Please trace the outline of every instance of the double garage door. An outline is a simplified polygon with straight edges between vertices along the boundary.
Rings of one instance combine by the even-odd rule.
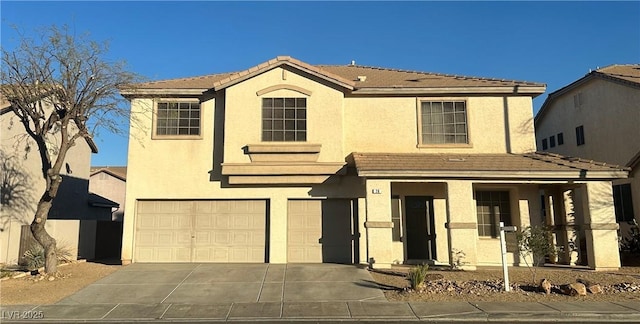
[[[259,263],[268,262],[267,203],[263,200],[217,200],[213,201],[138,201],[137,209],[134,257],[134,262],[208,262]],[[329,199],[327,200],[292,200],[288,201],[287,220],[287,262],[292,263],[357,263],[357,235],[354,230],[357,226],[355,203],[350,199]]]
[[[218,201],[138,201],[137,208],[134,262],[219,262],[260,263],[265,262],[266,230],[266,202],[262,200],[222,200]]]

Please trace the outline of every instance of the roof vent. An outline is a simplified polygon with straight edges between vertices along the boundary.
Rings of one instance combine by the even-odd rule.
[[[351,66],[355,66],[356,62],[355,60],[352,60],[350,64]]]
[[[448,161],[451,162],[464,162],[467,160],[464,158],[448,158]]]
[[[366,81],[366,78],[368,77],[364,76],[357,76],[357,81],[362,82]]]

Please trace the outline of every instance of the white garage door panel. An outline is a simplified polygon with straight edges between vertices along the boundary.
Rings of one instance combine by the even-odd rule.
[[[135,258],[135,262],[265,262],[265,254],[266,202],[262,201],[237,200],[239,201],[138,201]]]

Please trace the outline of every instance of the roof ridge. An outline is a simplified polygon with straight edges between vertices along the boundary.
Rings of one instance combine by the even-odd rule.
[[[445,73],[437,72],[432,72],[413,70],[403,69],[397,68],[381,67],[362,65],[336,65],[324,64],[322,65],[314,65],[320,67],[324,66],[341,67],[356,67],[365,68],[388,71],[410,73],[414,73],[428,75],[449,77],[458,78],[470,79],[482,81],[512,82],[517,83],[540,84],[544,84],[537,82],[523,80],[505,79],[494,78],[486,77],[481,77],[466,75],[461,75]]]

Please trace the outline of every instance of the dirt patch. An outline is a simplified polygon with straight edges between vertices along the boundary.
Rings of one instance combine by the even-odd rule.
[[[98,263],[86,262],[78,262],[65,265],[58,268],[59,272],[51,282],[48,277],[41,279],[40,275],[35,276],[29,275],[19,278],[8,279],[0,281],[0,305],[28,305],[51,304],[55,303],[70,295],[71,295],[90,284],[108,275],[123,267],[119,265],[107,265]]]
[[[560,301],[609,301],[640,300],[640,267],[623,267],[619,271],[599,272],[588,270],[582,270],[544,267],[537,270],[536,283],[544,278],[552,283],[552,293],[547,295],[537,290],[537,284],[533,284],[532,272],[527,267],[515,267],[509,268],[509,277],[511,292],[505,292],[502,272],[501,268],[481,268],[475,271],[428,270],[425,290],[420,292],[409,289],[409,283],[405,276],[409,267],[403,267],[390,270],[375,270],[370,272],[374,280],[383,288],[386,298],[390,301],[492,301],[515,302]],[[560,294],[559,285],[574,283],[578,279],[600,284],[604,293],[575,297]]]

